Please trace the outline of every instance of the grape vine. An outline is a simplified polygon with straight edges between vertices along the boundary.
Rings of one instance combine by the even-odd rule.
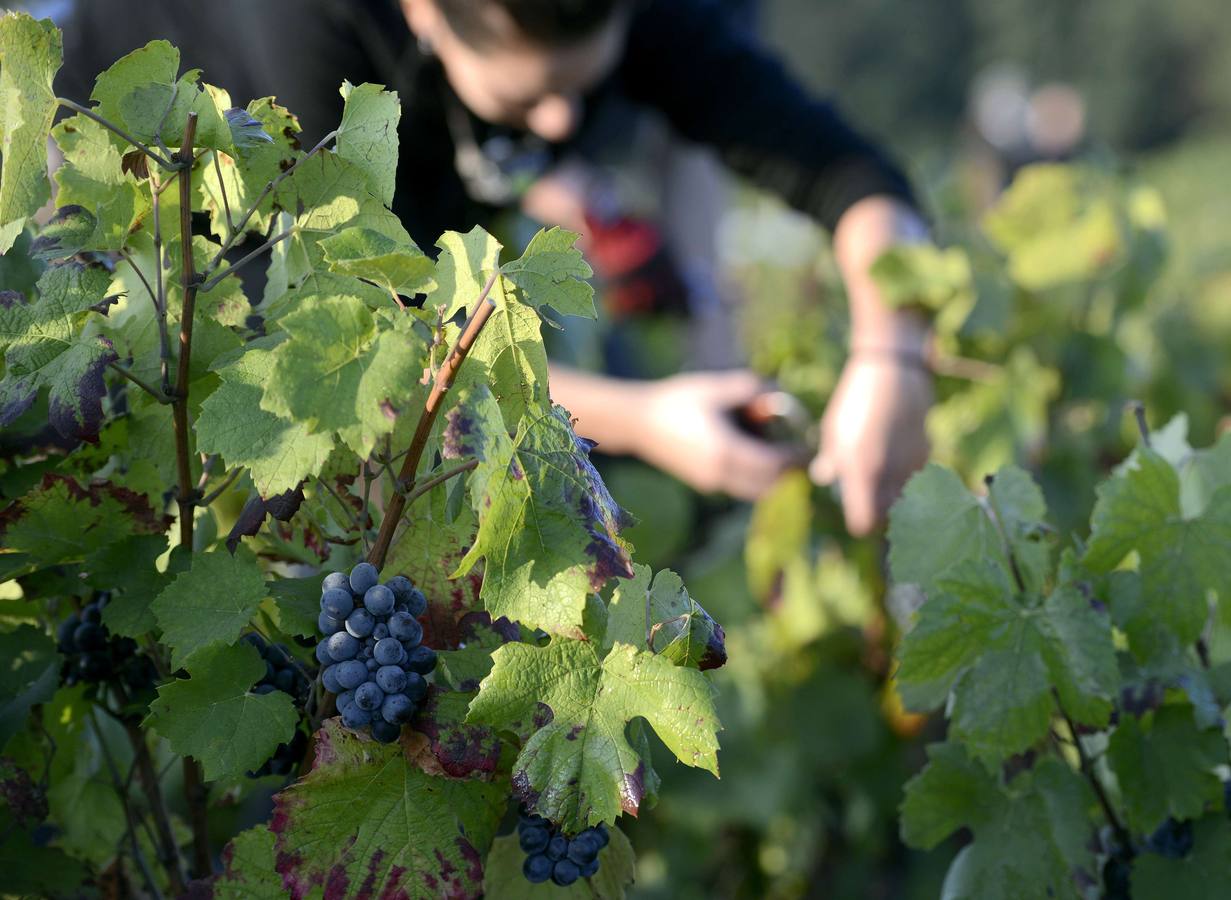
[[[0,424],[23,450],[3,458],[0,571],[21,600],[0,612],[0,646],[15,665],[0,697],[12,715],[0,733],[6,889],[43,896],[77,896],[95,886],[158,898],[209,889],[215,896],[523,896],[521,862],[506,872],[519,810],[566,843],[549,876],[606,898],[624,896],[635,862],[616,821],[648,807],[658,780],[646,729],[679,761],[717,774],[717,718],[707,669],[726,660],[722,630],[670,573],[635,569],[620,510],[548,389],[541,315],[594,315],[590,271],[567,231],[541,231],[515,260],[485,231],[443,234],[433,256],[416,247],[389,208],[400,104],[380,85],[344,85],[342,122],[305,151],[297,119],[270,97],[237,106],[161,40],[136,50],[99,75],[89,102],[54,95],[61,39],[53,24],[11,12],[0,18],[0,99],[7,110],[0,190],[0,251],[24,262],[0,287]],[[228,834],[233,809],[273,804],[267,822]],[[49,135],[60,151],[53,215],[36,216],[52,194],[43,159]],[[236,273],[264,265],[264,295],[248,297]]]

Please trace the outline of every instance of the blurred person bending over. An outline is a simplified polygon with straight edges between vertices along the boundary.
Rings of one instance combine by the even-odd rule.
[[[120,56],[158,37],[179,45],[186,67],[198,67],[239,101],[271,94],[298,116],[309,145],[335,125],[342,111],[341,80],[380,82],[399,92],[403,106],[395,211],[419,246],[429,250],[442,231],[482,224],[519,195],[507,184],[521,177],[487,150],[536,142],[542,171],[569,152],[570,140],[585,128],[588,112],[612,96],[656,110],[683,139],[711,148],[726,166],[811,216],[833,233],[835,255],[850,297],[851,353],[822,421],[820,451],[810,470],[818,483],[840,482],[848,529],[857,534],[872,530],[909,475],[927,459],[924,418],[932,400],[931,380],[924,365],[927,324],[913,312],[889,309],[869,274],[870,263],[894,243],[926,239],[907,181],[879,150],[851,129],[830,105],[808,95],[772,55],[749,40],[711,0],[245,0],[151,4],[137,0],[77,0],[64,22],[66,66],[56,86],[59,93],[82,101],[90,95],[93,77]],[[686,373],[654,381],[609,378],[552,365],[552,397],[578,418],[577,430],[611,453],[635,455],[698,488],[750,499],[762,495],[793,461],[786,451],[740,432],[730,413],[764,389],[760,379],[746,371]]]

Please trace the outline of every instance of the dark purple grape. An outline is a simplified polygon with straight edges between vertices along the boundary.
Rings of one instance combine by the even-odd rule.
[[[339,631],[328,638],[327,642],[329,654],[333,659],[339,662],[353,659],[359,653],[360,643],[356,638],[344,631]]]
[[[546,882],[552,875],[555,863],[543,854],[528,856],[523,865],[523,874],[529,882],[537,884]]]
[[[354,600],[349,592],[336,589],[323,592],[320,603],[321,609],[333,618],[341,620],[346,618],[354,608]]]
[[[330,691],[334,694],[339,693],[343,690],[351,690],[356,689],[367,680],[369,674],[366,666],[358,660],[347,660],[332,667],[336,672],[336,680],[341,689]]]
[[[342,626],[342,621],[329,615],[329,614],[323,611],[318,616],[318,630],[324,635],[329,636],[339,631]]]
[[[407,681],[407,673],[397,666],[385,666],[377,669],[375,676],[376,684],[385,692],[389,694],[401,693],[406,687]]]
[[[346,631],[357,639],[364,639],[370,636],[376,624],[375,616],[367,608],[355,608],[347,618],[345,624]]]
[[[519,839],[519,845],[526,854],[535,854],[542,853],[547,847],[551,839],[548,829],[543,827],[528,827],[520,830]]]
[[[422,639],[423,633],[422,625],[409,612],[397,612],[389,617],[388,626],[390,636],[400,641],[408,650],[419,644]]]
[[[369,681],[360,685],[355,689],[354,704],[367,711],[372,712],[380,708],[385,699],[385,693],[373,682]]]
[[[276,674],[273,682],[277,689],[286,693],[293,695],[296,693],[297,681],[295,669],[288,667],[280,670]]]
[[[384,617],[393,612],[395,601],[393,593],[387,586],[377,584],[368,589],[363,598],[364,607],[375,617]]]
[[[350,582],[347,574],[340,572],[333,572],[326,576],[322,583],[322,593],[335,589],[341,589],[350,592]]]
[[[407,660],[402,666],[408,671],[424,675],[430,674],[437,666],[437,655],[435,651],[421,644],[407,652]]]
[[[567,859],[563,859],[555,863],[551,879],[556,885],[563,886],[567,886],[572,884],[577,881],[580,876],[580,869],[576,864]]]
[[[84,622],[75,629],[73,636],[73,644],[79,651],[101,650],[106,644],[107,640],[106,632],[102,626],[96,623]]]
[[[402,692],[408,696],[413,702],[417,703],[423,699],[427,693],[427,684],[424,677],[415,672],[406,672],[406,685]]]
[[[365,561],[361,562],[352,569],[349,578],[350,591],[355,595],[361,597],[372,587],[379,582],[379,573],[375,566]]]
[[[564,858],[567,852],[569,844],[568,840],[561,834],[555,834],[551,839],[546,850],[546,855],[553,860],[560,860]]]
[[[414,713],[415,706],[405,694],[392,694],[385,698],[381,707],[381,717],[391,723],[400,725],[410,720]]]
[[[345,726],[353,730],[361,729],[372,724],[373,717],[371,712],[362,708],[356,703],[352,703],[342,710],[342,721]]]
[[[101,624],[101,607],[96,604],[89,604],[82,609],[81,616],[81,621],[94,624]]]
[[[373,719],[371,726],[371,734],[374,739],[381,743],[392,743],[396,741],[400,735],[402,727],[388,722],[383,719]]]

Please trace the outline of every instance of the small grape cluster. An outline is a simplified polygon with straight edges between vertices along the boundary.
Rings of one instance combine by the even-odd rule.
[[[548,820],[540,815],[523,815],[519,817],[518,830],[520,848],[528,854],[523,866],[523,874],[530,883],[542,883],[550,880],[561,887],[571,885],[579,879],[592,877],[599,869],[598,854],[609,842],[609,832],[603,823],[580,832],[570,839]]]
[[[260,634],[250,633],[242,638],[260,653],[265,665],[265,670],[259,682],[253,687],[252,692],[259,695],[267,694],[279,690],[291,696],[298,707],[302,708],[307,699],[311,683],[303,669],[292,657],[288,648],[282,644],[268,644]],[[278,745],[273,754],[258,770],[248,772],[249,777],[258,778],[270,775],[286,776],[296,769],[302,761],[308,745],[307,734],[298,727],[291,741]]]
[[[325,637],[317,646],[316,657],[323,667],[321,677],[325,689],[336,695],[336,705],[345,726],[356,731],[369,727],[371,736],[382,744],[397,741],[403,724],[409,721],[427,692],[425,677],[437,667],[437,653],[421,644],[423,631],[418,619],[427,609],[426,597],[405,576],[397,576],[380,585],[377,570],[371,563],[361,562],[349,573],[333,572],[323,580],[318,628]]]
[[[140,653],[137,643],[132,638],[112,636],[101,621],[102,612],[110,598],[110,592],[95,592],[90,602],[79,612],[73,613],[60,625],[57,634],[59,652],[65,656],[61,674],[63,682],[69,686],[82,682],[92,684],[110,682],[124,688],[131,693],[140,693],[152,689],[158,680],[157,672],[151,660]]]

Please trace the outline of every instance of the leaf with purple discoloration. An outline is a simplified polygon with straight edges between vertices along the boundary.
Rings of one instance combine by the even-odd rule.
[[[486,726],[466,723],[467,709],[475,694],[441,690],[433,686],[411,725],[413,731],[423,737],[423,751],[415,756],[417,764],[430,774],[458,779],[471,778],[491,780],[496,773],[501,754],[501,743],[494,731]]]
[[[48,472],[36,488],[0,511],[0,542],[7,550],[28,553],[43,565],[79,562],[102,549],[136,534],[159,534],[169,526],[170,520],[154,512],[145,496],[109,483],[91,484],[85,487],[68,477]]]
[[[4,351],[6,375],[0,383],[0,426],[9,424],[29,407],[41,388],[49,391],[51,424],[66,437],[95,441],[102,422],[103,370],[118,358],[109,340],[86,329],[91,315],[107,311],[111,275],[103,266],[72,263],[49,268],[38,281],[38,299],[22,303],[11,297],[0,306],[0,346]]]
[[[479,521],[478,537],[454,576],[467,574],[480,558],[486,560],[481,598],[490,614],[558,634],[580,637],[586,595],[602,588],[611,577],[632,577],[631,559],[617,534],[629,517],[614,502],[589,458],[590,445],[576,436],[564,410],[555,406],[523,419],[515,438],[507,434],[499,405],[485,386],[471,389],[448,415],[443,444],[446,457],[476,457],[480,462],[468,480],[472,504]]]
[[[622,811],[636,816],[645,793],[645,770],[641,753],[628,742],[624,730],[631,719],[643,717],[680,762],[718,774],[718,721],[713,702],[713,689],[705,674],[618,642],[604,658],[593,642],[555,638],[545,648],[511,642],[493,653],[495,665],[471,705],[468,719],[518,734],[524,742],[512,774],[513,791],[526,804],[572,833],[601,821],[613,822]]]
[[[327,897],[370,898],[473,898],[482,895],[483,859],[506,808],[508,787],[504,782],[463,781],[433,777],[407,762],[400,745],[382,745],[344,730],[336,720],[329,720],[318,734],[317,765],[306,777],[277,796],[271,828],[275,835],[276,867],[288,896],[298,899],[323,886]]]
[[[719,668],[727,661],[724,630],[690,595],[677,574],[669,570],[660,571],[651,581],[652,569],[637,564],[633,580],[618,585],[608,608],[607,626],[603,642],[605,649],[621,642],[648,649],[680,665],[692,666],[704,670]]]

